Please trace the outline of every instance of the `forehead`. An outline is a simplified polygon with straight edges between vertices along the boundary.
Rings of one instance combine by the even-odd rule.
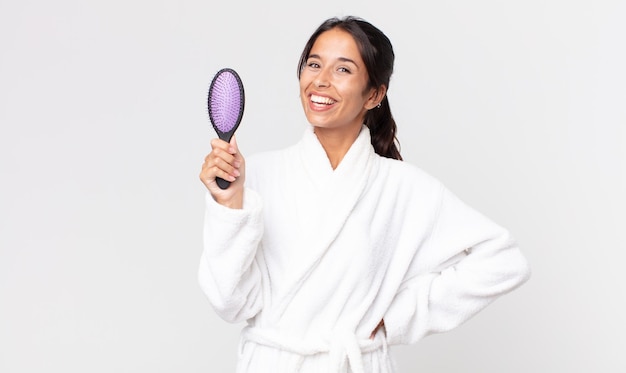
[[[346,31],[339,28],[333,28],[333,29],[323,32],[316,40],[310,52],[311,56],[313,54],[320,56],[322,58],[348,58],[357,61],[357,60],[361,61],[360,51],[356,42],[352,35]]]

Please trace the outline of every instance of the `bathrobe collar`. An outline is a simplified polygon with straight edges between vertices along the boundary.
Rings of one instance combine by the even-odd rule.
[[[337,187],[352,189],[356,193],[364,186],[363,182],[367,179],[367,174],[372,166],[373,160],[376,156],[371,143],[369,128],[363,125],[359,134],[342,160],[334,171],[322,145],[314,132],[314,127],[308,124],[300,144],[300,154],[301,162],[309,177],[309,181],[313,182],[317,189],[321,192],[328,192],[339,195]]]
[[[379,158],[373,148],[368,127],[363,126],[358,136],[334,171],[323,147],[315,134],[312,126],[308,126],[299,145],[299,164],[308,177],[301,179],[310,184],[306,189],[310,195],[304,197],[315,199],[318,207],[318,211],[324,218],[310,223],[314,225],[322,225],[313,231],[318,236],[321,228],[326,228],[323,232],[334,232],[325,240],[327,246],[339,232],[363,193],[370,179],[375,176]]]
[[[317,266],[343,228],[346,221],[349,217],[372,179],[376,176],[380,159],[372,147],[369,129],[364,125],[357,138],[336,169],[333,170],[325,151],[314,132],[312,126],[308,126],[301,141],[295,147],[296,151],[293,169],[305,174],[304,177],[294,177],[293,179],[306,184],[291,185],[291,191],[294,195],[293,201],[296,205],[295,211],[308,211],[308,216],[294,217],[299,221],[298,246],[302,248],[300,259],[289,268],[289,283],[294,285],[284,296],[276,314],[281,315],[293,297]]]

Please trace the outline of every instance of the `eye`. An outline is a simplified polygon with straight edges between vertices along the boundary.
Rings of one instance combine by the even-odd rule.
[[[307,65],[308,67],[316,69],[321,67],[320,66],[318,63],[314,62],[308,62]]]
[[[344,67],[339,67],[337,70],[338,72],[350,74],[351,72],[348,68]]]

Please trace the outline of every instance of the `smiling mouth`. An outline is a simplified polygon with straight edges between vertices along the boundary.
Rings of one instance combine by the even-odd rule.
[[[335,103],[336,103],[336,101],[328,97],[325,97],[312,94],[310,98],[311,102],[315,103],[313,104],[327,105],[331,105]]]

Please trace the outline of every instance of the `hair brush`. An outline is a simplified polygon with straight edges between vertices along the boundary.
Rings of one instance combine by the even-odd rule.
[[[211,123],[219,138],[229,143],[239,125],[243,115],[245,99],[243,84],[238,74],[232,69],[228,68],[224,68],[215,75],[210,85],[208,96],[208,112]],[[219,177],[215,179],[220,189],[228,189],[230,182]]]

